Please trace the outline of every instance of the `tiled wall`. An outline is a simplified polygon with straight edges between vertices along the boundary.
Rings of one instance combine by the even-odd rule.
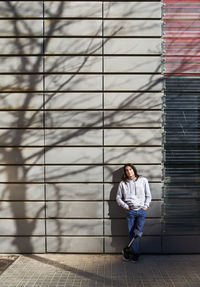
[[[149,179],[153,197],[151,207],[148,212],[141,247],[143,252],[161,252],[162,178],[162,106],[161,23],[161,1],[8,1],[0,1],[0,71],[1,75],[0,126],[0,247],[1,253],[26,252],[82,252],[111,253],[120,252],[127,240],[127,230],[124,211],[118,207],[115,201],[116,190],[121,174],[121,168],[126,161],[134,163],[140,173]]]

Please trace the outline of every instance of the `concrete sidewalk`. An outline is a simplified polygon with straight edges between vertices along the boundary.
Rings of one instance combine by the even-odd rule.
[[[78,287],[117,286],[129,286],[146,287],[154,286],[165,287],[163,286],[186,287],[184,286],[196,287],[200,287],[200,255],[142,255],[140,261],[135,263],[127,262],[122,262],[122,255],[80,255],[58,254],[39,254],[35,255],[20,255],[18,259],[0,276],[0,287],[37,287],[41,286],[46,287],[62,287],[66,286],[73,287]]]

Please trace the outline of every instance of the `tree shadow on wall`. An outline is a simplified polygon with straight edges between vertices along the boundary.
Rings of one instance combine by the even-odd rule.
[[[102,165],[102,157],[91,153],[87,153],[79,155],[70,153],[70,146],[80,147],[84,145],[88,147],[95,146],[101,148],[103,144],[96,141],[95,135],[103,126],[101,105],[91,104],[91,95],[96,88],[94,79],[98,76],[96,68],[91,58],[97,54],[96,61],[99,62],[103,47],[110,38],[97,41],[102,29],[101,20],[92,37],[88,36],[87,43],[83,51],[82,39],[86,36],[77,37],[77,41],[71,42],[71,35],[67,38],[72,45],[65,48],[62,42],[65,38],[67,30],[73,29],[74,21],[61,19],[68,4],[63,1],[56,3],[54,11],[46,9],[46,20],[37,16],[35,20],[31,14],[29,21],[21,16],[29,12],[43,15],[43,7],[40,0],[36,5],[36,9],[25,6],[25,11],[19,4],[12,1],[3,1],[2,10],[6,17],[12,17],[10,21],[6,22],[0,32],[4,41],[2,49],[5,53],[5,57],[1,57],[1,70],[2,74],[1,91],[1,108],[0,129],[1,143],[0,154],[1,164],[0,169],[1,173],[0,180],[2,182],[0,211],[3,218],[15,219],[14,234],[6,231],[5,236],[16,235],[12,242],[20,254],[26,252],[30,253],[34,252],[34,244],[41,246],[40,251],[45,251],[40,243],[40,236],[44,234],[44,221],[53,215],[54,220],[62,217],[62,212],[60,208],[61,193],[58,185],[53,186],[56,193],[54,211],[48,209],[46,189],[46,183],[73,182],[80,178],[83,183],[101,181],[97,179],[98,167]],[[156,86],[162,81],[152,77],[147,84],[141,87],[142,92],[134,95],[118,106],[119,109],[126,109],[146,91]],[[119,127],[122,122],[117,120],[118,110],[111,110],[105,115],[104,119],[107,123],[104,128]],[[55,220],[55,226],[54,234],[63,236],[63,231],[59,220]],[[113,202],[109,202],[109,212],[112,219],[117,216]],[[54,49],[55,41],[60,43],[61,52],[55,54]],[[123,120],[124,123],[132,118],[132,113],[127,112]],[[117,26],[112,34],[111,38],[120,31],[121,26]],[[61,244],[61,237],[57,237],[57,251]],[[122,157],[129,153],[128,149],[121,152]],[[74,51],[83,56],[76,62],[77,56]],[[90,87],[89,95],[85,93],[85,87]],[[113,221],[111,228],[111,234],[115,234]],[[113,198],[116,187],[115,183],[111,196]],[[66,148],[62,156],[60,148]],[[107,161],[117,160],[111,156]],[[141,114],[141,111],[135,111],[135,115]],[[146,123],[152,118],[147,116]],[[113,183],[116,180],[113,174]],[[68,48],[73,52],[69,54]],[[35,187],[34,192],[31,187]]]

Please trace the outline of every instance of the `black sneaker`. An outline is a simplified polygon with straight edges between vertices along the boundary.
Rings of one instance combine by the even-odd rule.
[[[129,256],[128,257],[126,253],[124,253],[124,249],[123,251],[122,249],[123,261],[127,262],[131,260]]]
[[[139,254],[132,254],[130,261],[133,262],[137,262],[139,259]]]

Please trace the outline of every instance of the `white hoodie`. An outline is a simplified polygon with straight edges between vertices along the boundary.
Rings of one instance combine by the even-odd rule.
[[[151,201],[151,194],[149,186],[148,181],[145,177],[139,176],[139,178],[138,179],[128,180],[126,182],[122,181],[119,184],[117,193],[116,200],[119,206],[121,206],[125,209],[128,209],[131,205],[134,210],[138,210],[141,208],[148,208]]]

